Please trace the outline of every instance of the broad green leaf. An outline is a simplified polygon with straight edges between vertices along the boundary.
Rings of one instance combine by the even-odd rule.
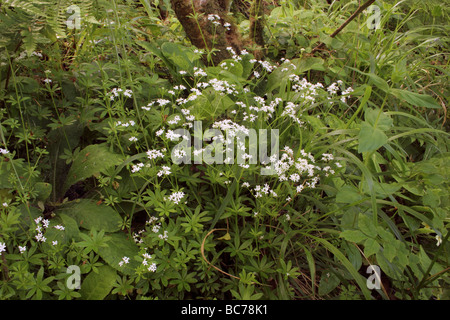
[[[378,128],[383,131],[389,130],[392,126],[393,125],[393,121],[391,117],[385,113],[380,111],[379,109],[367,109],[365,113],[365,120],[369,123],[375,128]]]
[[[392,94],[396,97],[407,102],[413,106],[418,107],[432,108],[436,109],[440,109],[441,107],[434,99],[434,98],[428,95],[411,92],[406,90],[396,89],[391,89],[390,92]]]
[[[98,204],[95,202],[88,199],[78,199],[60,208],[57,212],[63,213],[76,220],[81,228],[90,230],[94,228],[97,230],[102,230],[106,232],[114,232],[119,230],[123,221],[119,213],[110,207],[102,204]]]
[[[348,241],[357,243],[361,242],[366,239],[367,239],[367,236],[365,234],[358,230],[346,230],[342,232],[341,232],[340,236]]]
[[[356,187],[349,185],[344,185],[343,187],[339,189],[338,193],[336,195],[336,202],[339,203],[353,203],[357,202],[363,198],[364,196],[363,194],[359,193],[359,191]]]
[[[109,266],[105,265],[98,268],[98,273],[93,272],[91,271],[87,277],[83,279],[81,284],[81,288],[79,292],[83,300],[102,300],[109,294],[113,287],[116,280],[117,274],[115,270]]]
[[[377,241],[377,240],[370,238],[368,238],[364,243],[364,253],[366,257],[369,257],[374,254],[378,253],[379,249],[380,249],[380,245]]]
[[[185,46],[171,42],[165,42],[161,47],[162,54],[181,70],[191,72],[193,69],[193,63],[194,55],[189,56],[188,51]]]
[[[44,182],[36,182],[34,186],[34,191],[37,192],[36,200],[44,201],[48,199],[51,194],[52,190],[52,185],[48,183]]]
[[[139,254],[139,249],[134,240],[124,233],[115,233],[113,234],[109,234],[110,239],[108,242],[108,246],[99,248],[99,255],[113,268],[125,274],[130,275],[134,275],[135,269],[139,266],[139,262],[133,258]],[[123,257],[129,257],[129,263],[121,266],[119,264]]]
[[[359,144],[358,149],[358,153],[375,151],[382,146],[387,143],[388,139],[386,135],[381,129],[375,128],[367,122],[362,122],[361,127],[358,139],[359,139]]]
[[[375,238],[377,235],[377,227],[373,224],[373,220],[364,214],[360,214],[358,218],[358,226],[361,231],[370,237]]]
[[[67,179],[64,185],[64,190],[65,190],[77,182],[88,178],[96,174],[103,172],[112,166],[119,165],[123,161],[123,157],[120,155],[112,152],[104,145],[89,145],[77,154],[68,173]]]
[[[395,257],[397,252],[396,248],[393,244],[389,243],[385,243],[384,245],[383,252],[384,255],[388,261],[393,262],[393,261]]]
[[[333,272],[325,270],[322,274],[321,279],[319,285],[318,294],[321,296],[328,294],[338,286],[340,282],[340,280]]]

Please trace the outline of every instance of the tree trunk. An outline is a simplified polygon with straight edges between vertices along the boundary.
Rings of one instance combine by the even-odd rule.
[[[231,47],[238,55],[242,49],[242,43],[240,35],[234,22],[228,15],[230,9],[229,0],[171,0],[171,5],[187,36],[193,45],[200,49],[204,49],[211,54],[207,59],[208,64],[218,65],[221,61],[232,57],[232,53],[226,48]]]
[[[250,40],[254,43],[263,48],[265,43],[263,36],[264,24],[264,13],[263,0],[254,0],[250,9]]]

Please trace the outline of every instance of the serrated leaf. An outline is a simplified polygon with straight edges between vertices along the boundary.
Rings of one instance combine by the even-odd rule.
[[[123,161],[123,157],[120,155],[112,152],[104,145],[89,145],[77,154],[68,173],[67,179],[64,185],[64,191],[72,185],[79,181],[81,181],[99,173],[104,172],[109,168],[113,166],[118,165]]]
[[[115,270],[109,266],[105,265],[98,268],[98,273],[90,272],[88,276],[82,281],[80,292],[82,299],[87,300],[102,300],[109,294],[113,287],[116,279],[117,274]]]

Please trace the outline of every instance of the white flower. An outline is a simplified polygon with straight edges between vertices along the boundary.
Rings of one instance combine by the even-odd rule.
[[[141,169],[144,165],[143,163],[139,163],[135,165],[132,165],[132,169],[131,172],[134,173],[135,173],[141,170]]]
[[[171,168],[167,166],[162,166],[161,170],[157,173],[157,176],[160,177],[163,175],[170,175],[171,173]]]
[[[145,259],[151,259],[152,258],[151,255],[147,254],[149,253],[144,253],[143,256]]]
[[[0,154],[7,154],[10,152],[6,149],[0,148]]]
[[[435,235],[437,236],[435,237],[437,241],[436,246],[440,246],[442,243],[442,239],[439,235]]]
[[[6,244],[5,243],[1,243],[0,241],[0,253],[6,251]]]
[[[175,192],[170,195],[168,199],[169,200],[176,204],[178,204],[185,195],[185,193],[181,191],[177,192]]]
[[[149,150],[147,151],[147,155],[149,159],[155,159],[159,157],[163,158],[164,156],[161,151],[154,149],[153,150]]]
[[[48,219],[44,219],[43,218],[42,223],[44,227],[44,228],[48,228],[50,221]]]
[[[167,240],[168,238],[168,231],[164,231],[164,234],[159,234],[158,237],[163,240]]]
[[[46,237],[44,237],[42,233],[38,233],[35,237],[38,242],[44,242],[46,241]]]
[[[134,142],[138,141],[138,139],[134,136],[133,136],[129,138],[129,141]]]
[[[164,129],[159,129],[161,130],[156,131],[155,135],[159,137],[161,135],[164,133]]]
[[[58,244],[58,241],[54,240],[56,241],[52,241],[52,245],[55,246]]]
[[[53,227],[55,228],[62,231],[65,230],[64,226],[60,225],[57,225]]]
[[[180,70],[179,73],[180,75],[184,75],[188,73],[184,70]]]
[[[130,98],[132,97],[132,92],[133,94],[132,90],[128,89],[124,91],[123,95],[124,95]]]
[[[154,263],[153,263],[149,266],[148,271],[155,272],[156,272],[157,268],[156,264]]]
[[[7,206],[8,208],[8,204],[5,202],[1,205],[6,208]]]
[[[26,251],[26,246],[18,246],[20,253],[22,253]]]

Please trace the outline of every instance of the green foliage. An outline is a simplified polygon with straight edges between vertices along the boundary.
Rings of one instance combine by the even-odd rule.
[[[189,44],[167,1],[154,2],[170,10],[163,24],[155,6],[146,0],[135,6],[128,1],[73,1],[81,11],[81,28],[68,29],[68,2],[60,0],[7,1],[0,1],[0,245],[0,299],[342,299],[445,299],[448,285],[449,162],[448,125],[448,9],[438,2],[376,1],[381,11],[380,29],[369,29],[370,12],[363,13],[332,39],[328,36],[357,9],[356,1],[336,1],[325,7],[325,1],[282,1],[267,7],[265,61],[256,59],[250,48],[215,66],[204,66],[205,54]],[[215,163],[221,147],[225,147],[220,138],[206,139],[206,129],[235,134],[252,129],[279,129],[279,161],[256,161]],[[201,161],[174,161],[176,145],[191,141],[189,152],[194,151],[193,120],[202,121],[202,157]],[[373,264],[380,267],[383,276],[380,290],[367,287],[366,269]],[[81,289],[68,286],[68,266],[79,267]],[[247,139],[235,149],[234,161],[243,148],[249,161],[251,143]],[[249,22],[244,16],[237,16],[241,34],[247,34]],[[310,54],[321,41],[327,49]]]

